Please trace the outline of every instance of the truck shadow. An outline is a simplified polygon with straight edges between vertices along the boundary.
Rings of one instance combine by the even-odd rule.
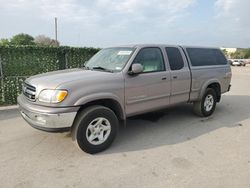
[[[2,120],[6,120],[14,118],[20,117],[20,114],[18,109],[8,109],[6,110],[0,110],[0,121]]]
[[[221,102],[217,106],[215,113],[211,117],[205,118],[196,117],[192,112],[192,105],[190,104],[181,105],[176,107],[169,108],[163,111],[145,114],[128,119],[126,127],[120,127],[119,133],[113,145],[107,150],[99,154],[121,153],[125,152],[143,150],[154,148],[167,145],[174,145],[179,143],[186,142],[224,127],[229,128],[239,128],[242,126],[248,126],[241,122],[249,118],[250,118],[250,96],[246,96],[224,95]]]

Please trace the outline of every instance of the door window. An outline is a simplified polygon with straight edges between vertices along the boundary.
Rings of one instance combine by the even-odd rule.
[[[166,51],[168,58],[171,70],[179,70],[183,68],[184,66],[184,64],[182,56],[178,48],[174,47],[169,47],[165,48],[166,50]]]
[[[150,47],[148,48],[144,48],[140,50],[135,59],[133,63],[137,63],[142,65],[143,67],[143,72],[145,73],[150,72],[154,72],[165,71],[165,66],[161,50],[158,48],[154,47]]]

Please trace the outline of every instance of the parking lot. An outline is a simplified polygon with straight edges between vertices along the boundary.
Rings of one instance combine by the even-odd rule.
[[[87,154],[78,149],[72,141],[69,133],[57,134],[43,132],[33,129],[21,118],[16,109],[0,110],[0,187],[108,187],[165,187],[221,187],[250,188],[250,66],[246,67],[233,67],[233,77],[231,91],[223,96],[213,116],[206,118],[200,118],[192,114],[192,105],[183,105],[160,112],[139,116],[129,120],[126,127],[121,127],[117,138],[112,146],[104,152],[94,155]]]

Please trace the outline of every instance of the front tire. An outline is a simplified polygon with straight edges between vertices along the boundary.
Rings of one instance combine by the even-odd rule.
[[[207,88],[201,100],[202,101],[198,101],[194,102],[194,113],[199,116],[203,117],[207,117],[213,114],[214,111],[216,106],[216,92],[211,88]]]
[[[117,133],[119,123],[117,118],[114,112],[110,109],[103,106],[95,105],[96,106],[91,106],[79,112],[74,123],[72,131],[72,138],[82,150],[88,153],[92,154],[100,152],[106,149],[111,145],[115,138]]]

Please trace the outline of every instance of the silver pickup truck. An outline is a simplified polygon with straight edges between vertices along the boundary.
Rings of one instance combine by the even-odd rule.
[[[97,153],[109,147],[115,138],[120,123],[124,123],[128,117],[144,113],[161,109],[181,103],[193,103],[194,107],[194,112],[200,116],[209,116],[214,112],[217,102],[219,102],[222,94],[230,90],[231,72],[231,68],[222,52],[218,49],[214,48],[182,46],[164,45],[129,45],[102,49],[87,62],[83,68],[73,69],[51,72],[33,76],[27,79],[23,85],[23,92],[18,98],[18,102],[22,116],[32,127],[42,130],[52,132],[58,132],[71,131],[72,138],[83,151],[90,153]]]

